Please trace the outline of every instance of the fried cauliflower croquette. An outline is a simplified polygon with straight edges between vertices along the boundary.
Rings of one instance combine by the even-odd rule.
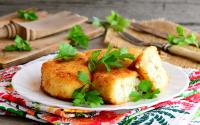
[[[103,71],[98,71],[93,74],[93,78],[92,81],[94,85],[93,88],[94,89],[100,92],[100,93],[104,100],[105,101],[108,103],[115,104],[121,104],[125,103],[129,101],[129,94],[133,91],[135,90],[135,86],[138,85],[139,81],[137,72],[129,70],[130,69],[124,68],[121,68],[117,69],[113,69],[109,72]]]
[[[74,59],[67,61],[60,61],[52,60],[45,62],[42,66],[42,80],[41,87],[43,91],[52,96],[57,98],[66,100],[70,100],[72,99],[72,95],[75,90],[82,87],[83,85],[83,83],[77,79],[77,72],[79,71],[83,71],[89,74],[91,74],[90,73],[87,66],[87,59],[84,54],[80,54],[80,52]],[[89,77],[91,81],[91,76],[89,76]]]
[[[150,46],[152,47],[147,47],[143,52],[137,59],[135,64],[134,64],[136,69],[140,75],[143,79],[151,81],[153,85],[153,90],[157,88],[160,88],[158,89],[163,90],[166,85],[167,85],[168,81],[168,77],[166,72],[162,65],[162,63],[161,59],[159,55],[156,47]]]

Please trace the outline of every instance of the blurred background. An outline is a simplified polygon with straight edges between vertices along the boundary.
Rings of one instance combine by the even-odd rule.
[[[188,27],[196,31],[200,31],[200,0],[0,0],[0,15],[4,15],[4,14],[18,10],[32,7],[36,7],[42,9],[52,12],[56,12],[60,10],[69,10],[89,17],[90,18],[94,16],[100,17],[104,17],[110,13],[110,10],[115,10],[125,17],[132,18],[139,20],[158,18],[165,18],[187,26]]]

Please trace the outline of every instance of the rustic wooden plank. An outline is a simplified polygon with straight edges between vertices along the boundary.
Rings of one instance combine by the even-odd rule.
[[[199,4],[196,4],[181,2],[181,4],[176,4],[168,2],[169,3],[161,2],[141,2],[137,0],[138,1],[112,2],[97,2],[82,4],[83,3],[68,4],[62,1],[61,4],[59,2],[46,2],[46,1],[41,4],[41,2],[28,2],[24,1],[16,6],[16,3],[5,3],[0,5],[0,13],[4,13],[13,11],[18,9],[32,7],[37,7],[41,9],[45,9],[51,11],[57,11],[62,10],[67,8],[68,10],[87,16],[91,18],[93,16],[104,17],[104,16],[109,14],[111,9],[118,11],[120,13],[126,17],[133,18],[140,20],[145,19],[149,19],[163,17],[176,22],[200,22],[199,17],[200,13]]]
[[[100,4],[122,2],[122,3],[125,2],[130,2],[134,1],[135,2],[152,3],[175,3],[173,4],[180,3],[200,3],[200,1],[198,0],[124,0],[122,1],[118,0],[120,1],[112,0],[66,0],[68,1],[64,0],[30,0],[28,1],[32,1],[32,2],[40,4],[41,3],[49,3],[53,4],[51,3],[68,4],[92,4],[96,3]],[[0,3],[3,4],[23,4],[27,2],[27,0],[1,0]]]
[[[14,22],[28,22],[26,20],[19,18],[16,12],[14,13],[12,13],[12,14],[1,17],[0,18],[0,27],[5,26],[3,25],[9,24],[11,20]],[[39,19],[41,19],[47,17],[48,14],[47,11],[38,11],[37,14]]]
[[[13,44],[13,41],[11,40],[3,40],[3,42],[0,42],[0,62],[1,68],[9,67],[15,65],[21,64],[37,58],[50,53],[54,52],[58,49],[58,45],[61,43],[69,43],[70,41],[65,38],[67,34],[68,33],[65,32],[58,34],[47,37],[42,39],[36,40],[30,43],[33,49],[29,52],[7,52],[3,51],[3,48],[7,45]],[[101,28],[97,28],[97,27],[90,24],[85,24],[81,25],[86,34],[88,35],[90,39],[97,37],[102,34],[104,30]]]

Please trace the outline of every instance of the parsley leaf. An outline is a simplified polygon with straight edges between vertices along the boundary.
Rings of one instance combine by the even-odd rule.
[[[71,44],[67,44],[61,43],[63,44],[60,44],[58,53],[55,59],[58,60],[67,60],[71,59],[75,57],[77,53],[77,49],[70,45]]]
[[[15,45],[11,45],[5,46],[4,50],[7,51],[31,51],[32,49],[28,41],[27,40],[23,40],[20,36],[16,35],[15,39],[14,42],[15,40]]]
[[[119,67],[117,68],[123,67],[123,66],[122,62],[126,59],[128,59],[135,60],[134,55],[133,55],[129,53],[128,54],[128,50],[127,48],[113,49],[112,46],[109,45],[107,48],[107,49],[104,55],[99,59],[98,58],[99,54],[100,56],[101,51],[98,50],[93,52],[91,56],[89,57],[88,66],[89,70],[92,72],[93,72],[97,69],[100,64],[102,64],[107,68],[105,69],[109,72],[111,69],[111,67]]]
[[[92,24],[97,26],[101,26],[102,25],[102,21],[98,18],[97,17],[93,17],[93,19]]]
[[[82,104],[85,104],[86,100],[85,99],[85,93],[81,92],[81,89],[78,89],[74,91],[72,96],[74,100],[72,101],[74,106],[78,106]]]
[[[129,96],[130,96],[131,101],[134,101],[135,102],[141,99],[142,98],[139,92],[135,91],[132,91]]]
[[[78,71],[78,75],[77,76],[80,81],[85,84],[90,84],[90,82],[88,74],[82,71]]]
[[[82,71],[79,71],[77,74],[77,78],[82,82],[84,83],[84,86],[74,91],[72,96],[73,100],[73,105],[78,106],[82,104],[85,104],[90,106],[91,107],[96,107],[104,103],[103,100],[103,99],[100,95],[100,94],[97,90],[93,90],[89,91],[89,88],[92,83],[90,82],[88,74]]]
[[[88,60],[88,67],[91,72],[94,72],[97,68],[98,62],[99,64],[98,58],[99,54],[100,56],[101,50],[96,50],[98,51],[94,51],[91,55]]]
[[[18,10],[18,14],[20,18],[27,20],[29,20],[33,21],[38,19],[38,17],[35,11],[31,10]]]
[[[146,80],[142,80],[136,88],[137,91],[132,91],[129,96],[131,101],[135,101],[134,102],[139,100],[142,99],[152,99],[157,97],[157,94],[161,93],[160,92],[160,90],[158,89],[154,89],[156,90],[152,91],[152,83],[150,81]]]
[[[138,89],[142,91],[143,92],[147,92],[151,91],[152,85],[152,83],[150,81],[146,80],[142,80],[138,86]]]
[[[85,49],[89,48],[88,47],[88,44],[89,40],[88,36],[85,34],[80,25],[75,25],[77,26],[72,27],[69,31],[67,38],[72,41],[72,45],[76,46],[80,45],[79,46]]]
[[[186,34],[184,29],[185,28],[181,26],[177,26],[176,29],[178,35],[177,37],[171,34],[168,34],[167,39],[170,44],[179,45],[196,45],[194,46],[199,47],[199,45],[196,35],[193,33],[190,34],[186,36]]]
[[[85,98],[86,102],[86,104],[90,105],[90,107],[95,107],[99,106],[104,103],[102,97],[100,97],[100,93],[96,90],[94,90],[86,92]]]
[[[106,21],[103,21],[96,17],[93,17],[93,21],[92,23],[97,26],[102,26],[107,29],[109,27],[113,28],[115,31],[120,32],[124,31],[124,29],[130,25],[130,21],[127,19],[118,14],[116,11],[111,11],[111,15],[110,15],[106,17]]]
[[[110,16],[107,16],[106,19],[109,23],[112,28],[116,31],[120,32],[124,31],[125,27],[126,27],[130,24],[129,20],[126,19],[117,13],[118,12],[112,11]]]

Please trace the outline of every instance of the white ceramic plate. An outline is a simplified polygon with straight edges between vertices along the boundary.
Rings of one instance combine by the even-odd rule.
[[[169,76],[169,83],[165,90],[159,94],[157,98],[148,100],[141,100],[137,102],[131,102],[121,105],[103,105],[99,107],[93,108],[92,108],[85,106],[72,106],[72,103],[70,102],[59,100],[55,98],[51,97],[47,95],[40,89],[41,79],[41,66],[43,62],[42,61],[40,62],[33,63],[31,64],[26,66],[16,73],[12,80],[12,84],[15,90],[20,94],[26,98],[31,100],[37,102],[50,106],[54,106],[62,108],[80,109],[85,110],[94,110],[98,111],[103,110],[114,110],[129,109],[136,108],[142,106],[150,106],[160,102],[168,100],[180,94],[187,88],[189,84],[189,80],[186,74],[178,67],[168,63],[163,63],[164,67],[166,70]]]

